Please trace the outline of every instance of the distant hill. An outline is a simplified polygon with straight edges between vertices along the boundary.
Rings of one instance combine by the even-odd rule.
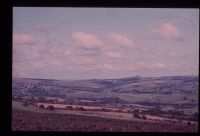
[[[42,79],[20,78],[14,78],[13,81],[13,93],[23,94],[28,95],[26,94],[33,96],[52,96],[50,95],[59,96],[64,95],[71,91],[76,91],[99,92],[113,92],[124,93],[128,92],[130,93],[161,92],[163,93],[176,90],[188,93],[193,93],[197,92],[198,88],[198,76],[177,76],[155,77],[146,77],[136,76],[134,77],[123,78],[115,79],[102,79],[80,80],[62,80]]]

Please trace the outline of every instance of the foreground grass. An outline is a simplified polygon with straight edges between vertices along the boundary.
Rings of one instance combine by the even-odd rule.
[[[37,113],[29,111],[25,111],[13,109],[12,116],[12,130],[15,131],[71,131],[82,132],[86,131],[99,132],[106,132],[110,131],[119,132],[197,132],[197,125],[177,124],[173,124],[149,122],[129,121],[124,120],[110,119],[96,117],[92,117],[79,115],[69,115],[59,114],[41,113]]]

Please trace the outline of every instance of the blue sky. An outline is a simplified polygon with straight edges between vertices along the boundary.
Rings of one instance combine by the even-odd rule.
[[[13,77],[40,78],[63,79],[79,79],[118,78],[138,75],[143,76],[161,76],[184,75],[198,75],[199,55],[199,9],[177,9],[121,8],[72,8],[16,7],[13,10]]]

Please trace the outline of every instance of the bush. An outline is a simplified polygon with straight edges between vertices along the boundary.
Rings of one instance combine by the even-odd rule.
[[[185,95],[183,99],[186,100],[187,100],[187,97]]]
[[[135,118],[139,118],[139,114],[133,114],[134,119]]]
[[[74,108],[71,106],[66,106],[65,109],[68,110],[72,110]]]
[[[55,109],[53,105],[51,105],[46,108],[49,110],[54,110]]]
[[[191,121],[190,123],[188,120],[187,125],[191,125]]]
[[[142,115],[142,119],[146,120],[148,118],[144,115]]]
[[[84,111],[86,110],[82,107],[80,107],[81,112],[82,111]]]
[[[27,107],[28,106],[30,105],[26,102],[24,102],[23,105]]]
[[[43,104],[39,105],[39,108],[44,109],[45,108]]]

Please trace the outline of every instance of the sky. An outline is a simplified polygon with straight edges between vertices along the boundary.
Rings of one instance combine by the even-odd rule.
[[[171,9],[131,8],[87,8],[31,7],[13,7],[13,78],[31,78],[54,79],[107,79],[129,77],[137,75],[147,77],[192,75],[198,75],[199,63],[199,9]]]

